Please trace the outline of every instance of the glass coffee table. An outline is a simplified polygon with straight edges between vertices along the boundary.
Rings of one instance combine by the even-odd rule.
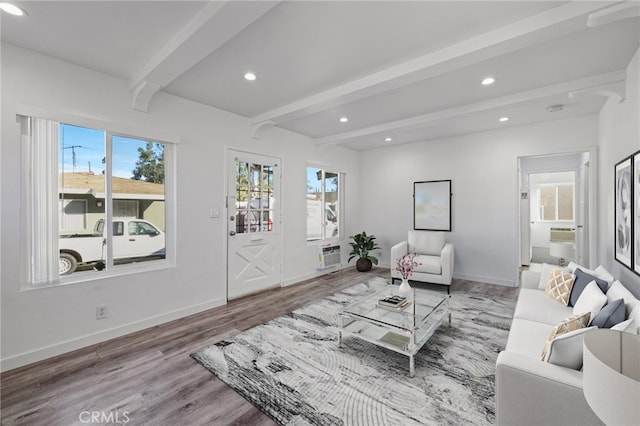
[[[412,294],[408,298],[410,303],[400,310],[393,310],[393,308],[383,308],[378,305],[379,300],[398,294],[398,286],[391,285],[373,294],[343,309],[340,316],[339,333],[339,347],[342,347],[343,339],[348,336],[352,336],[405,355],[409,356],[409,375],[414,378],[415,370],[414,356],[428,340],[447,316],[450,326],[451,319],[449,308],[449,296],[440,292],[420,289],[412,289]]]

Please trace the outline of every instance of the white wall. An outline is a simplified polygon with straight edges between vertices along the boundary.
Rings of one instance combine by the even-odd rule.
[[[414,181],[451,179],[453,196],[452,207],[452,231],[446,238],[455,244],[454,277],[511,286],[517,283],[518,257],[518,178],[517,157],[588,150],[598,144],[597,116],[577,118],[508,128],[444,139],[390,147],[363,152],[361,162],[361,183],[360,203],[363,214],[361,227],[378,236],[382,247],[384,264],[389,265],[389,248],[395,243],[406,239],[407,230],[413,227],[412,194]]]
[[[225,145],[280,157],[283,163],[284,280],[287,284],[316,275],[316,248],[306,244],[306,165],[310,160],[346,174],[346,198],[355,199],[358,193],[358,156],[356,152],[338,147],[317,148],[308,138],[280,129],[268,129],[260,140],[252,139],[249,119],[158,92],[152,101],[149,114],[131,110],[131,96],[125,81],[8,45],[2,45],[2,121],[1,170],[2,193],[1,272],[2,370],[7,369],[226,303],[225,253],[226,223],[224,218],[209,219],[209,209],[217,207],[224,213],[224,193]],[[25,104],[70,114],[180,135],[182,142],[177,149],[177,267],[166,270],[142,273],[38,290],[20,291],[19,265],[23,262],[20,197],[21,185],[19,131],[15,117],[17,104]],[[347,226],[360,216],[357,204],[352,203],[345,218],[347,235],[355,231]],[[95,307],[101,304],[108,305],[108,318],[95,321]]]
[[[640,49],[635,54],[627,69],[626,98],[624,102],[619,103],[614,99],[609,99],[600,113],[599,126],[600,150],[599,189],[600,194],[599,205],[599,219],[600,243],[599,256],[601,263],[625,284],[636,296],[640,297],[640,278],[621,264],[614,260],[614,217],[613,213],[614,199],[614,165],[640,149]]]

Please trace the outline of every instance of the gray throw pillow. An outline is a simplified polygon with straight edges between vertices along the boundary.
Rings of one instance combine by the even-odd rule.
[[[599,328],[610,328],[619,323],[625,320],[625,307],[623,299],[618,299],[608,304],[600,310],[600,312],[595,316],[590,324],[592,326],[596,326]]]
[[[592,275],[588,274],[584,272],[580,269],[576,268],[574,273],[576,277],[571,293],[568,306],[574,306],[577,301],[579,297],[586,287],[591,281],[595,281],[598,286],[604,295],[608,289],[608,285],[607,281],[598,278]]]

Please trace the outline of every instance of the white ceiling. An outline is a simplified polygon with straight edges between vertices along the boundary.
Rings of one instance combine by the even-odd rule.
[[[466,1],[230,1],[200,2],[190,1],[16,1],[29,15],[21,18],[2,15],[1,40],[127,80],[136,109],[153,111],[153,95],[159,90],[251,118],[257,136],[274,125],[313,137],[319,144],[338,144],[358,150],[542,121],[597,113],[606,99],[602,94],[623,94],[625,69],[640,44],[640,2]],[[482,86],[479,82],[489,74],[497,79],[492,86]],[[247,70],[257,74],[257,81],[249,82],[242,77]],[[548,113],[548,105],[565,104],[563,111]],[[346,124],[337,121],[342,115],[350,118]],[[503,115],[511,118],[503,124],[497,121]]]

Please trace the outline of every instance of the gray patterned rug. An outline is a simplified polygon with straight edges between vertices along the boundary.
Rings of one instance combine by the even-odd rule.
[[[285,425],[378,425],[456,424],[490,425],[494,423],[494,377],[497,354],[504,348],[515,305],[515,300],[453,292],[451,300],[452,325],[443,324],[415,357],[415,378],[408,377],[408,357],[353,338],[346,338],[342,348],[337,347],[337,315],[343,307],[387,285],[385,280],[379,278],[346,289],[264,324],[245,331],[191,355],[197,361],[278,423]]]

